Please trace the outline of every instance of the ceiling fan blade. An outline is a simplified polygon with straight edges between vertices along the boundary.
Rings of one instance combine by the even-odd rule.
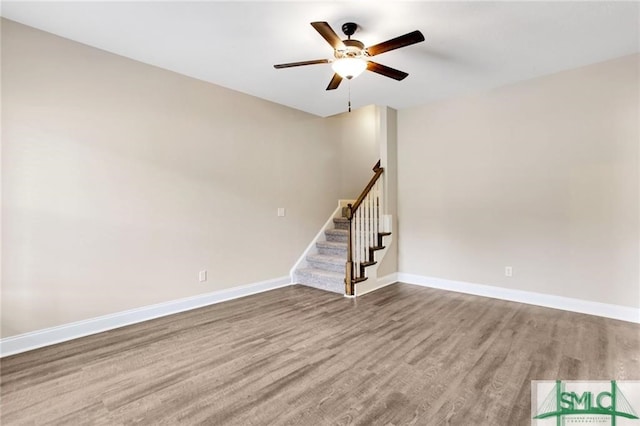
[[[376,62],[368,61],[367,64],[367,70],[377,73],[382,75],[399,81],[402,80],[408,76],[408,73],[377,63]]]
[[[411,45],[425,40],[424,35],[419,31],[417,30],[406,34],[386,41],[369,47],[366,49],[370,57],[393,50]]]
[[[332,78],[329,84],[326,89],[327,90],[332,90],[337,89],[343,79],[339,74],[335,73]]]
[[[327,22],[312,22],[311,24],[326,41],[335,49],[343,49],[345,48],[344,44],[340,38],[329,25]]]
[[[327,59],[320,59],[318,60],[313,60],[297,62],[281,64],[274,65],[274,68],[279,69],[293,67],[309,65],[318,64],[323,64],[331,62]]]

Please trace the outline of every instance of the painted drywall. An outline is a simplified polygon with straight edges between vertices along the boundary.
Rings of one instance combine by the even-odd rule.
[[[287,275],[292,264],[328,217],[340,195],[340,182],[335,170],[341,148],[323,119],[76,43],[2,19],[2,333],[3,337]],[[198,283],[198,271],[208,269],[208,282]],[[277,207],[286,207],[286,217],[277,217]]]
[[[334,141],[338,143],[340,161],[336,163],[336,167],[340,182],[340,198],[345,199],[356,199],[373,176],[373,167],[380,158],[379,138],[377,136],[377,110],[375,105],[370,105],[327,118],[327,124],[334,135]]]
[[[397,111],[388,107],[377,107],[377,132],[379,140],[381,163],[385,170],[383,176],[386,196],[385,201],[385,212],[391,216],[392,222],[392,238],[385,237],[385,246],[388,247],[384,256],[380,262],[377,272],[377,277],[384,277],[389,275],[398,271],[398,245],[397,241],[398,233],[397,221],[398,213],[398,188],[397,175],[398,171],[397,156]]]
[[[639,55],[633,55],[520,83],[485,93],[402,110],[398,113],[399,268],[402,273],[497,286],[631,307],[640,307],[639,244]],[[513,267],[513,277],[505,278],[505,266]]]

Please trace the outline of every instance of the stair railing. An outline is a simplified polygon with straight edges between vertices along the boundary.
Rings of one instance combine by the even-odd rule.
[[[382,236],[388,234],[380,231],[380,224],[382,214],[381,210],[384,206],[383,199],[384,192],[382,183],[379,179],[384,172],[384,168],[380,166],[379,160],[373,168],[374,175],[355,202],[347,205],[346,216],[349,221],[346,271],[345,276],[345,295],[354,296],[356,283],[366,280],[365,268],[376,263],[374,256],[375,251],[382,249]]]

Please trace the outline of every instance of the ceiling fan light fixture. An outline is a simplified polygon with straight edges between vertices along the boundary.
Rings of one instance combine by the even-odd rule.
[[[333,71],[342,77],[347,79],[351,79],[356,77],[360,75],[367,67],[367,63],[363,59],[357,58],[341,58],[336,60],[332,63],[332,67]]]
[[[358,28],[356,23],[348,22],[343,25],[342,29],[347,38],[342,40],[335,32],[327,22],[321,21],[311,22],[312,27],[321,35],[333,49],[335,59],[319,59],[273,65],[277,69],[310,65],[331,63],[334,73],[326,90],[336,90],[343,79],[349,80],[358,76],[365,70],[399,81],[407,77],[408,73],[369,60],[370,57],[425,41],[424,35],[418,30],[388,40],[371,46],[366,47],[361,41],[351,38]]]

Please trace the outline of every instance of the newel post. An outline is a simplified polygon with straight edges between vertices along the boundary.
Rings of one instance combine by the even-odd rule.
[[[345,274],[345,295],[350,296],[354,296],[353,275],[353,268],[352,245],[352,216],[353,218],[352,204],[348,204],[347,208],[348,230],[347,258]]]

